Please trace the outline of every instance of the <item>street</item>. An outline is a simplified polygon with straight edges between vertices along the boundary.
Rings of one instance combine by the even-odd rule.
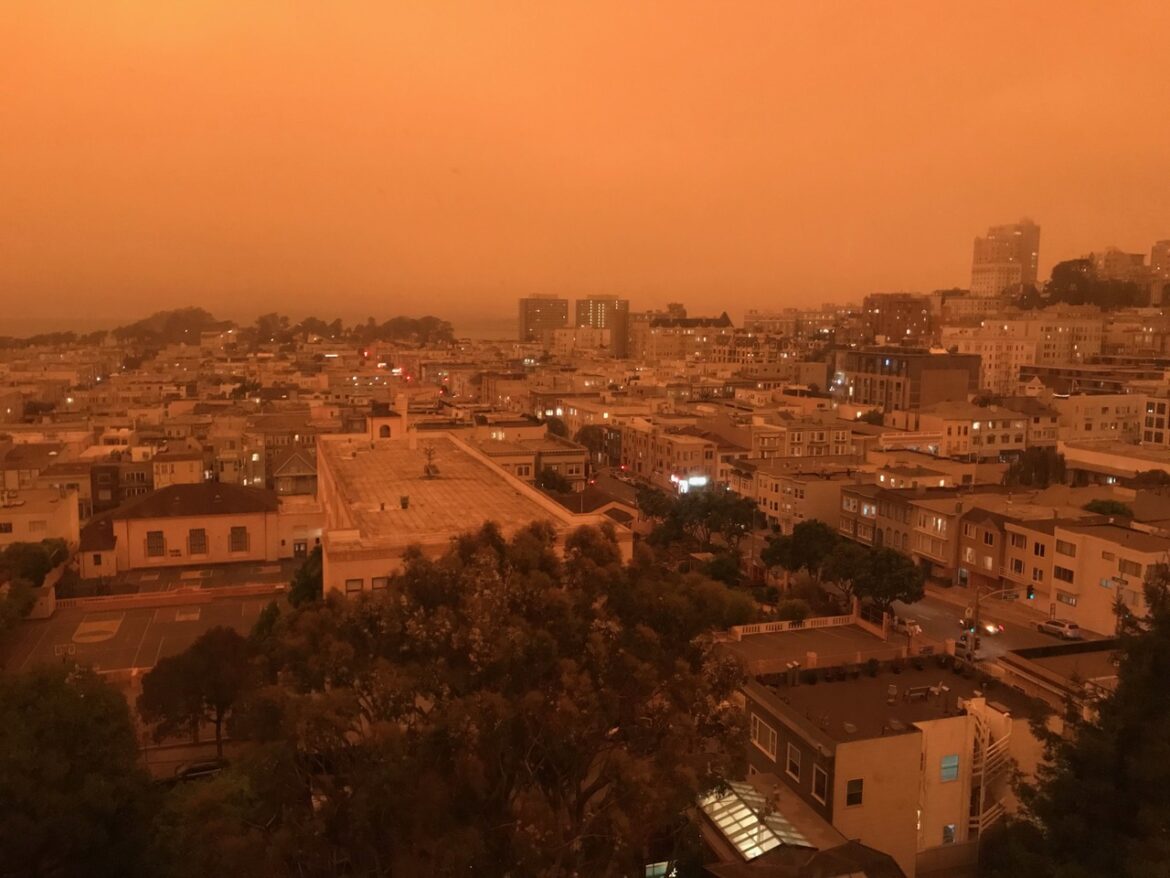
[[[993,659],[1013,649],[1055,645],[1063,642],[1059,638],[1036,631],[1036,624],[1044,619],[1042,615],[1018,606],[1018,602],[1006,602],[993,599],[981,602],[980,615],[982,621],[1003,624],[1004,630],[995,636],[984,633],[978,655],[979,659]],[[939,641],[958,637],[962,632],[960,621],[974,596],[963,592],[951,592],[945,598],[929,591],[922,600],[910,606],[896,601],[893,612],[904,618],[914,620],[921,626],[924,637]],[[1098,639],[1097,635],[1086,632],[1087,639]]]

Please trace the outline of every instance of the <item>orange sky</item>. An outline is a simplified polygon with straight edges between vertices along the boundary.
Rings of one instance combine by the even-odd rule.
[[[972,238],[990,224],[1031,216],[1042,225],[1041,267],[1110,244],[1145,253],[1155,238],[1170,238],[1170,2],[1147,2],[705,2],[345,2],[210,2],[5,0],[0,5],[0,295],[6,317],[124,317],[193,302],[225,316],[250,316],[263,309],[324,316],[434,312],[448,317],[514,312],[514,297],[531,292],[624,293],[640,308],[680,299],[698,313],[855,299],[870,291],[967,285]]]

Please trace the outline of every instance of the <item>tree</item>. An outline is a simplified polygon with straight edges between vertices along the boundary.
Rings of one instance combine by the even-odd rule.
[[[0,827],[0,871],[15,878],[58,875],[123,876],[146,874],[143,861],[149,812],[149,781],[140,767],[133,725],[123,696],[91,670],[57,665],[41,667],[25,673],[0,677]]]
[[[556,493],[570,493],[573,489],[572,483],[564,476],[556,470],[546,467],[538,475],[536,481],[536,486],[544,490]]]
[[[1087,502],[1082,508],[1087,511],[1097,514],[1111,516],[1121,516],[1129,518],[1133,518],[1133,509],[1127,504],[1119,501],[1107,499],[1098,499]]]
[[[0,554],[0,581],[6,578],[23,580],[35,589],[42,586],[47,575],[56,565],[69,556],[64,540],[54,539],[35,543],[27,542],[18,542],[8,545]]]
[[[1162,470],[1147,470],[1136,473],[1133,482],[1135,488],[1158,488],[1170,485],[1170,474]]]
[[[549,417],[544,420],[548,434],[563,438],[568,438],[568,427],[562,419],[557,417]]]
[[[600,463],[606,458],[606,429],[599,425],[586,425],[579,429],[573,441],[582,445],[588,450],[591,460]]]
[[[222,760],[224,723],[241,697],[249,687],[248,641],[233,629],[219,626],[206,631],[185,652],[161,660],[142,680],[142,691],[137,703],[138,711],[144,722],[154,726],[153,737],[158,741],[182,731],[190,732],[197,741],[200,724],[210,721],[214,727],[217,757]]]
[[[255,693],[245,717],[255,719],[253,752],[270,760],[263,771],[240,768],[248,783],[240,795],[225,793],[233,838],[245,822],[263,825],[267,834],[298,839],[297,858],[311,874],[319,863],[343,862],[351,874],[420,874],[611,875],[641,873],[648,843],[664,837],[684,848],[684,815],[703,794],[742,771],[744,720],[730,700],[742,680],[737,666],[708,649],[701,633],[755,618],[749,599],[701,576],[672,574],[650,560],[624,567],[612,529],[581,528],[565,538],[563,558],[556,551],[556,532],[536,523],[505,541],[494,527],[456,539],[445,556],[436,560],[411,550],[387,590],[346,600],[334,595],[280,617],[262,649],[266,686]]]
[[[1066,472],[1065,455],[1058,453],[1054,448],[1032,447],[1027,449],[1011,463],[1005,475],[1005,485],[1014,486],[1047,487],[1053,483],[1064,483]]]
[[[0,647],[2,647],[9,632],[13,629],[28,615],[35,603],[35,596],[31,586],[26,580],[16,579],[0,586]],[[0,661],[0,668],[4,667]],[[3,654],[0,650],[0,659]]]
[[[894,601],[914,603],[922,599],[925,593],[925,577],[922,570],[908,557],[889,547],[881,547],[871,551],[863,570],[853,581],[853,592],[857,597],[868,600],[883,611],[888,610]]]
[[[821,567],[821,577],[835,583],[847,599],[853,598],[857,584],[865,578],[873,558],[873,550],[860,544],[840,539],[831,554],[823,560]]]
[[[635,490],[635,504],[644,517],[651,520],[661,522],[665,521],[678,501],[658,489],[643,485],[638,485]]]
[[[824,566],[838,548],[842,540],[827,524],[817,519],[809,519],[794,526],[792,534],[779,536],[773,539],[761,553],[761,560],[770,568],[780,567],[791,573],[804,570],[816,578],[821,577]]]
[[[884,424],[884,415],[881,409],[870,409],[859,416],[858,420],[867,424],[881,426]]]
[[[1038,728],[1045,745],[1045,759],[1033,783],[1020,786],[1023,814],[989,841],[988,876],[1052,876],[1072,878],[1107,875],[1122,878],[1165,874],[1170,858],[1170,799],[1166,793],[1170,786],[1170,699],[1165,698],[1165,681],[1170,674],[1170,566],[1153,565],[1145,582],[1147,613],[1125,629],[1121,641],[1117,684],[1113,692],[1095,703],[1088,719],[1079,711],[1070,711],[1061,729]]]
[[[288,596],[289,603],[295,606],[320,600],[323,594],[323,570],[322,549],[320,545],[316,545],[309,553],[293,577]]]

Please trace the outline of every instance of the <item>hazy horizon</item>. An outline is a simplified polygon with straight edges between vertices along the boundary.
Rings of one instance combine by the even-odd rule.
[[[10,320],[101,321],[112,324],[195,303],[217,314],[434,314],[454,321],[506,319],[522,294],[620,294],[642,309],[680,300],[696,313],[854,301],[874,291],[920,291],[968,285],[972,240],[989,226],[1031,217],[1041,225],[1040,269],[1112,244],[1135,253],[1170,235],[1170,133],[1164,53],[1154,35],[1170,27],[1170,4],[984,3],[953,16],[926,2],[645,6],[614,2],[491,5],[355,3],[297,7],[277,2],[161,4],[139,0],[67,6],[12,0],[0,9],[6,48],[0,62],[6,100],[0,110],[0,288]]]

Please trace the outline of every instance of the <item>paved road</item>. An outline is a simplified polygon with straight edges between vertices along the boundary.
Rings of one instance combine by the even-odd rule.
[[[1010,650],[1040,646],[1054,645],[1061,642],[1058,638],[1036,631],[1036,625],[1043,617],[1039,614],[994,600],[981,603],[980,615],[983,621],[1001,623],[1005,627],[1001,634],[983,636],[979,657],[985,660],[995,658]],[[943,598],[929,593],[923,600],[911,605],[896,603],[894,608],[897,615],[916,620],[927,637],[940,641],[958,636],[962,631],[960,620],[963,616],[966,605],[962,601],[966,595]]]

